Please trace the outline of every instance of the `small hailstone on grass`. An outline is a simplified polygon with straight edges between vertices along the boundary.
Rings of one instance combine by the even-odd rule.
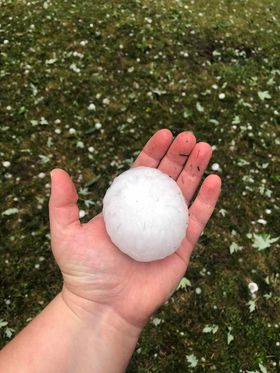
[[[2,163],[3,167],[7,168],[10,167],[11,163],[8,161],[3,161]]]
[[[72,128],[69,129],[69,134],[75,134],[76,133],[76,129]]]
[[[221,100],[225,99],[225,94],[224,93],[220,93],[219,96],[220,101]]]
[[[253,294],[257,292],[258,290],[258,285],[256,283],[252,282],[251,281],[248,285],[249,290],[251,294]]]
[[[38,174],[39,179],[40,178],[44,178],[46,175],[46,174],[42,172]]]
[[[79,213],[79,217],[82,218],[86,215],[86,212],[84,210],[80,210]]]
[[[104,98],[102,101],[103,104],[105,105],[109,105],[110,101],[109,98]]]
[[[260,224],[265,225],[267,224],[267,221],[263,219],[259,219],[256,221]]]
[[[78,148],[83,149],[84,147],[84,143],[81,141],[77,141],[76,146]]]
[[[113,243],[123,252],[134,259],[139,261],[146,262],[162,259],[167,256],[172,254],[177,250],[185,236],[188,220],[188,209],[181,191],[176,182],[167,175],[157,169],[146,167],[137,167],[124,172],[115,179],[107,191],[103,201],[103,212],[106,229]]]
[[[222,170],[219,164],[218,163],[214,163],[211,167],[212,170],[215,171],[221,172]]]
[[[96,110],[96,106],[92,103],[88,106],[88,110],[91,111],[95,111]]]
[[[95,127],[97,130],[101,129],[102,125],[101,123],[97,122],[96,124],[95,122]]]

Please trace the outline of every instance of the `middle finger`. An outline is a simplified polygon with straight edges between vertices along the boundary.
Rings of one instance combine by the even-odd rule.
[[[196,142],[196,139],[192,132],[185,131],[179,134],[172,143],[163,159],[161,161],[158,167],[160,170],[176,180],[183,168],[183,167],[187,160]]]
[[[189,205],[200,183],[202,177],[212,155],[212,149],[209,143],[201,142],[196,144],[192,151],[188,160],[178,178],[177,183],[181,189],[188,205]]]

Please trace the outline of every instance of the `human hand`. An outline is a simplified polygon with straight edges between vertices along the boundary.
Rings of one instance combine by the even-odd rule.
[[[106,231],[102,213],[85,224],[81,224],[79,220],[79,210],[77,204],[78,196],[74,185],[69,175],[64,170],[56,169],[52,171],[52,185],[49,205],[51,232],[51,241],[53,253],[63,275],[64,283],[62,294],[65,301],[72,310],[81,318],[98,310],[109,309],[128,324],[141,330],[153,312],[171,296],[187,268],[192,251],[215,207],[221,189],[221,181],[218,176],[210,175],[204,181],[196,198],[189,208],[190,219],[185,238],[181,245],[175,253],[161,260],[147,263],[137,262],[121,252],[112,242]],[[206,143],[197,143],[193,134],[189,132],[182,132],[174,140],[170,131],[164,128],[155,133],[145,146],[132,167],[143,166],[158,168],[176,180],[189,206],[199,185],[212,153],[210,145]]]

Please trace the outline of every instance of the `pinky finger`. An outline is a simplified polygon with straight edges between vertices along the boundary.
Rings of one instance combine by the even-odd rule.
[[[213,212],[220,194],[221,188],[221,180],[218,176],[214,175],[209,175],[204,181],[196,198],[189,210],[189,223],[186,236],[180,248],[178,249],[177,254],[187,263],[188,263],[190,256],[195,245],[205,227]]]

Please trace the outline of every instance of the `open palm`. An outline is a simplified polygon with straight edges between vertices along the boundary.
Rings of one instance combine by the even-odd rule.
[[[189,209],[190,217],[186,236],[178,250],[173,254],[161,260],[147,263],[137,262],[121,252],[111,241],[106,231],[102,214],[98,215],[86,224],[81,224],[79,220],[79,210],[77,204],[78,195],[69,175],[64,170],[56,169],[52,171],[52,191],[49,206],[50,216],[52,251],[63,275],[64,281],[63,293],[68,302],[77,302],[89,312],[94,309],[96,304],[109,307],[130,324],[141,327],[145,324],[150,315],[173,293],[186,270],[192,250],[213,211],[220,192],[221,182],[218,176],[210,175],[204,181],[196,198]],[[146,145],[134,163],[132,167],[143,166],[158,168],[176,180],[189,206],[199,185],[205,169],[211,157],[211,147],[206,143],[197,143],[193,134],[189,132],[182,132],[174,140],[170,131],[164,128],[155,133]]]

